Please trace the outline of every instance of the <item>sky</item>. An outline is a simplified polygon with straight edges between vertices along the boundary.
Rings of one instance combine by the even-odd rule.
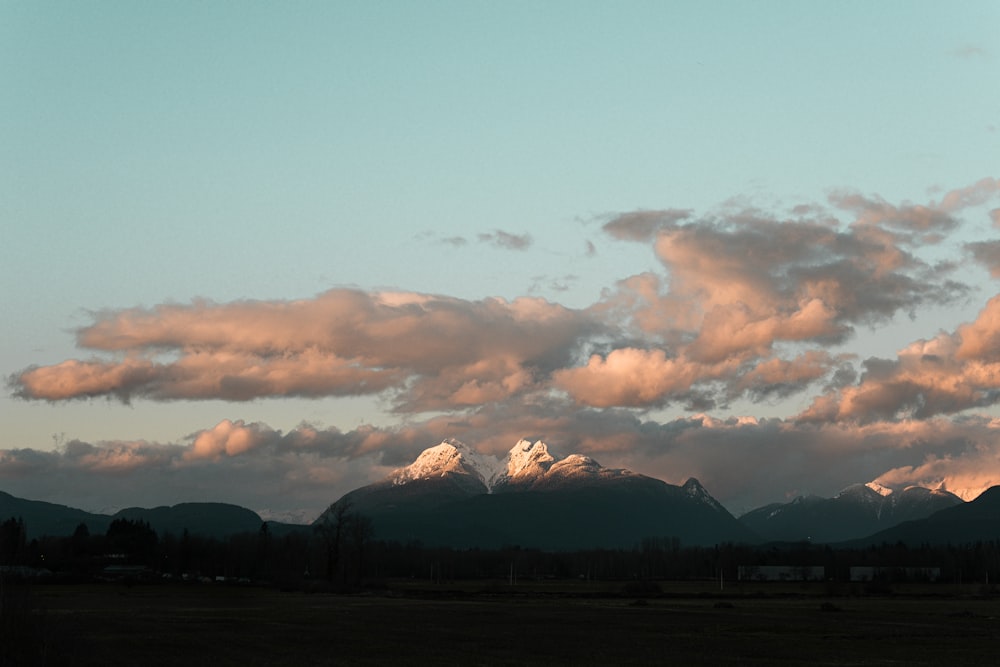
[[[476,2],[0,2],[0,374],[0,491],[96,511],[197,500],[236,503],[274,517],[310,520],[345,492],[382,478],[447,437],[501,456],[523,437],[678,484],[694,476],[734,514],[804,494],[831,496],[852,483],[945,488],[969,499],[1000,480],[1000,31],[1000,4],[993,2]]]

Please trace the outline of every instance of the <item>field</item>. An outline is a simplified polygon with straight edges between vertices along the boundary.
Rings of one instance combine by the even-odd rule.
[[[623,588],[623,583],[559,583],[439,585],[399,582],[375,593],[352,595],[279,591],[271,588],[216,584],[104,585],[35,585],[31,591],[32,629],[33,645],[19,652],[6,651],[8,664],[84,665],[204,665],[214,667],[260,665],[592,665],[680,663],[722,665],[888,665],[993,664],[1000,631],[1000,599],[946,585],[894,590],[890,595],[870,596],[850,587],[833,590],[823,585],[763,584],[732,586],[719,592],[717,583],[660,584],[660,592]]]

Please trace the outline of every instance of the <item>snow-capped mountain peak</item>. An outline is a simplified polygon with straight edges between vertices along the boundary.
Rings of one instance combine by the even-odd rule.
[[[879,491],[870,487],[868,484],[862,484],[858,483],[847,487],[838,493],[834,498],[851,498],[857,501],[876,504],[880,504],[885,496]]]
[[[561,458],[551,454],[545,441],[522,439],[502,458],[479,453],[460,441],[448,439],[438,445],[424,450],[412,464],[394,471],[386,480],[396,487],[418,480],[452,477],[454,481],[465,483],[475,480],[474,485],[490,493],[520,488],[551,488],[569,483],[605,482],[626,477],[640,477],[628,470],[606,468],[589,456],[574,454]],[[708,498],[707,492],[701,491]]]
[[[502,468],[500,461],[495,457],[478,453],[458,440],[449,439],[436,446],[424,450],[412,464],[396,471],[391,477],[393,485],[400,485],[415,480],[442,477],[449,474],[465,474],[473,476],[490,489]]]
[[[884,497],[891,495],[894,491],[892,489],[884,486],[876,481],[871,481],[864,485],[874,491],[880,495]]]
[[[690,496],[696,500],[705,504],[717,510],[726,511],[720,503],[712,497],[696,478],[691,477],[682,485],[682,489]]]
[[[512,480],[519,478],[540,476],[545,474],[556,460],[549,452],[547,445],[541,441],[531,442],[523,438],[508,452],[505,479]]]

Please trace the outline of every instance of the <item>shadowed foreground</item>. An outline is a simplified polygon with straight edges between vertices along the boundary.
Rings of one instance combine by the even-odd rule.
[[[42,650],[23,651],[15,664],[85,665],[352,665],[417,664],[439,665],[608,664],[662,664],[665,660],[701,664],[853,664],[878,665],[993,664],[996,639],[1000,639],[1000,598],[959,596],[832,597],[816,594],[774,595],[746,590],[725,596],[687,591],[641,599],[596,590],[514,592],[509,587],[474,593],[437,588],[382,595],[348,596],[281,592],[269,589],[218,585],[88,586],[37,586],[33,591]]]

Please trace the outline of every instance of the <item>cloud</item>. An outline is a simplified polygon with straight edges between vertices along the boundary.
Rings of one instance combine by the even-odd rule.
[[[994,445],[1000,432],[1000,421],[982,417],[866,424],[805,423],[775,419],[684,417],[661,423],[642,419],[633,410],[580,408],[558,398],[540,398],[535,402],[507,401],[487,405],[460,415],[441,415],[392,427],[363,426],[349,432],[303,424],[285,433],[261,424],[226,419],[174,443],[71,441],[57,451],[0,450],[0,481],[7,492],[96,510],[124,503],[151,506],[194,500],[232,502],[258,510],[309,510],[315,515],[346,492],[386,477],[393,468],[410,464],[421,450],[455,436],[483,453],[503,455],[522,437],[545,440],[558,454],[582,453],[609,467],[624,467],[679,484],[692,475],[735,513],[801,494],[832,495],[849,484],[876,479],[896,489],[913,484],[947,488],[969,498],[1000,481],[1000,457]],[[754,472],[767,469],[765,481]]]
[[[560,276],[549,276],[543,275],[533,276],[531,285],[528,289],[528,293],[536,293],[544,289],[555,292],[564,292],[569,290],[572,284],[579,280],[579,276],[572,274],[567,274]]]
[[[958,226],[958,220],[951,215],[966,208],[981,205],[1000,192],[1000,179],[987,177],[967,187],[954,189],[946,193],[939,202],[920,205],[909,204],[893,205],[876,196],[867,197],[856,193],[837,192],[830,196],[830,202],[836,207],[853,212],[857,216],[854,225],[878,225],[888,229],[900,230],[912,233],[947,232]],[[935,241],[939,238],[930,234],[917,237],[924,241]]]
[[[639,242],[651,242],[661,230],[671,228],[681,221],[690,217],[694,211],[686,209],[668,209],[656,211],[636,211],[616,216],[602,226],[603,230],[612,237],[621,240]]]
[[[741,377],[737,387],[739,391],[734,398],[746,393],[756,397],[783,397],[800,391],[804,385],[814,382],[826,376],[834,366],[835,361],[826,351],[816,350],[809,350],[792,359],[772,358],[762,361]]]
[[[711,215],[698,216],[686,208],[630,212],[606,222],[603,229],[614,238],[648,243],[661,269],[628,276],[611,287],[591,307],[578,311],[538,298],[466,300],[431,294],[334,289],[310,299],[216,303],[207,300],[93,313],[91,323],[77,330],[77,344],[93,356],[24,369],[8,380],[16,397],[54,401],[106,396],[119,399],[244,401],[276,397],[378,396],[396,413],[463,410],[517,397],[527,401],[554,391],[588,407],[652,408],[675,404],[699,410],[741,399],[768,401],[824,384],[832,387],[803,418],[870,410],[869,420],[899,413],[930,414],[982,404],[968,397],[920,389],[915,361],[906,360],[912,378],[874,385],[885,365],[869,361],[860,387],[846,385],[849,361],[826,354],[828,346],[848,343],[859,326],[872,327],[929,304],[948,304],[970,289],[952,278],[956,263],[927,261],[921,253],[958,229],[962,209],[984,205],[1000,191],[1000,179],[986,178],[922,205],[889,203],[876,195],[832,194],[833,215],[818,203],[795,206],[791,218],[732,202]],[[479,235],[480,241],[519,250],[528,247],[531,238],[499,231]],[[967,244],[971,256],[993,268],[996,262],[994,240]],[[546,288],[561,291],[572,277],[566,275]],[[984,387],[980,400],[992,400]]]
[[[950,53],[956,57],[964,59],[988,59],[990,55],[989,51],[984,48],[977,45],[968,44],[954,50]]]
[[[232,502],[258,510],[307,510],[313,517],[348,490],[385,476],[392,467],[415,456],[414,452],[428,446],[425,439],[416,445],[407,431],[363,426],[349,432],[303,424],[285,433],[258,422],[225,419],[214,426],[193,433],[178,442],[165,444],[144,441],[88,442],[72,440],[56,450],[44,452],[30,449],[0,450],[0,483],[6,491],[27,498],[44,499],[94,511],[114,510],[123,502],[147,507],[190,500]]]
[[[780,221],[769,217],[744,220],[705,221],[660,234],[655,249],[671,276],[670,293],[689,308],[688,321],[712,313],[716,324],[733,317],[754,325],[763,324],[774,333],[765,337],[794,340],[805,338],[842,339],[851,332],[851,325],[886,320],[900,310],[911,309],[920,304],[945,302],[962,288],[898,245],[898,237],[880,227],[856,226],[843,230],[815,221]],[[760,346],[761,341],[747,340],[752,347]]]
[[[224,420],[211,429],[197,434],[188,455],[193,458],[218,458],[222,456],[239,456],[257,447],[267,440],[267,433],[258,425],[247,425],[241,420],[235,422]]]
[[[964,324],[951,333],[943,332],[934,338],[915,341],[900,351],[894,360],[871,358],[864,362],[865,371],[856,385],[845,386],[816,398],[811,406],[799,417],[803,420],[820,422],[846,420],[868,423],[881,420],[920,419],[994,405],[1000,401],[1000,296],[994,296],[984,307],[973,322]]]
[[[847,371],[843,357],[835,359],[825,354],[827,346],[846,343],[860,326],[872,327],[925,305],[946,304],[967,293],[970,288],[950,277],[956,264],[924,261],[919,253],[925,245],[935,245],[961,223],[955,212],[985,203],[999,191],[997,179],[983,179],[969,187],[952,190],[928,205],[892,205],[875,196],[832,194],[831,203],[852,216],[843,222],[816,206],[798,206],[792,219],[733,204],[715,216],[694,217],[687,211],[639,212],[613,220],[605,228],[622,239],[655,239],[654,250],[666,272],[646,272],[622,280],[591,308],[595,316],[620,325],[620,338],[579,366],[560,370],[553,375],[554,384],[582,404],[598,407],[656,407],[676,402],[690,407],[724,404],[741,397],[757,400],[789,395],[823,381],[842,383]]]
[[[697,383],[717,378],[733,370],[723,363],[710,366],[682,358],[668,358],[664,351],[623,348],[609,352],[606,356],[592,355],[584,367],[558,370],[554,375],[554,383],[581,404],[596,407],[624,406],[629,407],[646,407],[662,404],[666,398],[683,400]]]
[[[970,186],[949,191],[942,199],[938,205],[943,211],[954,212],[959,211],[965,208],[982,205],[994,197],[1000,190],[1000,178],[986,177]]]
[[[478,239],[481,243],[485,243],[502,249],[523,251],[529,248],[532,243],[532,238],[528,233],[520,235],[511,233],[500,230],[493,231],[495,232],[478,234]]]
[[[413,293],[369,293],[338,288],[304,301],[249,301],[218,304],[206,301],[95,313],[93,323],[76,332],[80,347],[124,357],[114,359],[70,360],[50,366],[28,368],[10,379],[16,396],[53,401],[109,395],[127,401],[137,397],[159,400],[196,399],[250,400],[261,397],[387,395],[403,410],[416,411],[472,405],[529,389],[553,370],[569,364],[582,339],[600,332],[603,326],[584,313],[535,298],[469,300]]]
[[[335,289],[308,299],[217,303],[206,300],[95,312],[75,334],[82,358],[23,369],[9,379],[14,394],[26,400],[59,401],[107,397],[124,401],[223,400],[243,402],[262,398],[368,396],[381,398],[388,414],[405,416],[397,426],[364,426],[347,432],[305,424],[284,433],[252,419],[228,418],[171,443],[70,441],[56,451],[0,450],[0,481],[10,493],[96,508],[116,504],[114,498],[152,505],[191,499],[233,501],[255,509],[322,509],[340,495],[412,461],[419,451],[453,436],[486,453],[503,454],[522,437],[547,440],[556,452],[589,454],[607,466],[626,467],[679,484],[692,475],[736,512],[803,492],[830,495],[856,481],[943,486],[969,497],[1000,479],[995,443],[1000,424],[973,411],[997,405],[1000,388],[1000,295],[989,300],[974,320],[905,346],[893,359],[863,359],[830,348],[851,343],[856,331],[970,293],[954,276],[956,264],[939,260],[959,242],[964,209],[986,206],[999,192],[997,179],[984,179],[924,204],[890,203],[875,195],[835,193],[827,203],[796,206],[790,215],[734,205],[702,216],[686,209],[634,212],[606,222],[603,230],[615,239],[647,243],[657,269],[624,276],[587,309],[573,309],[539,298],[468,300],[433,294]],[[790,419],[713,418],[702,413],[655,422],[651,410],[674,405],[691,413],[746,400],[768,404],[809,390],[802,413]],[[1000,262],[996,239],[965,244],[964,250],[996,275]],[[514,249],[527,247],[531,238],[498,232],[479,236],[479,241]],[[766,470],[766,481],[749,471]]]
[[[988,270],[993,278],[1000,278],[1000,240],[990,240],[986,241],[970,242],[965,245],[966,250],[972,255],[974,259]]]

